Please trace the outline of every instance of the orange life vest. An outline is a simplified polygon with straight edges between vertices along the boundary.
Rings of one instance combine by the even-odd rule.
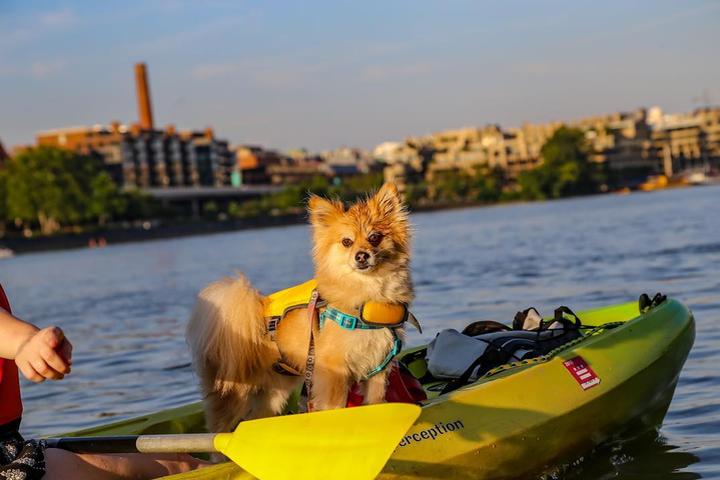
[[[5,359],[0,358],[0,426],[4,425],[19,419],[22,413],[22,407],[17,366],[13,360]],[[0,307],[9,312],[11,311],[9,303],[4,291],[0,284]]]

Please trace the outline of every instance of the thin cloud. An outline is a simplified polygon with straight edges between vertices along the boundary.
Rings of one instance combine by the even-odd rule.
[[[208,37],[221,35],[225,32],[245,27],[254,20],[251,16],[234,16],[230,17],[223,17],[218,20],[204,23],[194,28],[184,30],[165,35],[161,35],[148,41],[136,45],[135,49],[140,52],[166,53],[170,51],[179,50],[190,44],[200,41],[205,41]]]
[[[660,28],[677,23],[678,22],[686,19],[709,14],[720,10],[720,4],[716,3],[707,3],[683,10],[674,12],[669,15],[661,17],[651,18],[645,22],[641,22],[634,27],[633,30],[635,32],[643,30],[648,30]]]
[[[19,72],[18,68],[14,66],[4,65],[0,65],[0,78],[16,76]]]
[[[191,69],[191,76],[194,78],[203,80],[231,76],[241,71],[241,67],[239,64],[229,63],[218,63],[214,64],[209,64],[197,65]]]
[[[30,74],[35,78],[45,78],[63,70],[66,66],[67,62],[63,60],[54,60],[50,61],[44,61],[34,62],[31,66],[29,70]]]
[[[524,63],[517,63],[509,65],[509,70],[511,73],[524,75],[539,76],[546,76],[558,72],[565,67],[547,62],[526,62]]]
[[[380,65],[368,66],[362,71],[361,78],[367,81],[379,81],[394,78],[412,77],[413,76],[426,75],[432,71],[432,67],[430,64],[422,63],[416,63],[418,64],[396,65]]]
[[[276,90],[283,90],[301,87],[308,84],[313,76],[318,74],[324,67],[304,64],[300,65],[289,63],[283,60],[273,60],[264,59],[258,60],[220,62],[196,65],[190,71],[191,77],[200,80],[210,80],[223,78],[232,79],[239,82],[245,82],[257,87]]]
[[[406,41],[401,42],[391,41],[373,41],[368,43],[364,49],[365,53],[374,56],[387,56],[401,54],[418,46],[416,45],[412,45]]]
[[[57,31],[62,30],[77,23],[79,19],[74,12],[68,9],[58,10],[47,11],[23,20],[15,20],[13,23],[15,28],[4,31],[0,37],[0,49],[5,48],[9,50],[14,50],[23,45],[40,40]]]
[[[64,60],[50,60],[46,61],[37,61],[25,66],[0,66],[0,77],[19,77],[40,79],[49,78],[62,71],[66,68],[68,62]]]
[[[74,12],[68,9],[43,13],[38,17],[38,21],[41,26],[48,27],[63,27],[71,25],[77,22],[78,19]]]

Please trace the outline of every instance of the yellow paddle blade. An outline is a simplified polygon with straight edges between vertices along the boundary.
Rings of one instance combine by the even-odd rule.
[[[382,404],[283,416],[242,422],[233,434],[218,434],[215,438],[215,447],[241,467],[261,480],[286,480],[323,479],[369,480],[377,476],[404,435],[420,414],[421,408],[415,405],[399,403]]]

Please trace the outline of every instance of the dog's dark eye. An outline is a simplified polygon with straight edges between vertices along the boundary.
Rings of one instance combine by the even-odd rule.
[[[368,237],[368,241],[372,246],[377,247],[382,240],[383,238],[383,234],[378,232],[372,232]]]
[[[343,238],[341,242],[344,247],[349,248],[351,245],[352,247],[353,241],[349,238]]]

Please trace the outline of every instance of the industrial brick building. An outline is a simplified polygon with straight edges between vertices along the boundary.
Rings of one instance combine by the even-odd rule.
[[[136,85],[140,122],[129,126],[113,121],[109,126],[75,127],[55,129],[38,133],[37,144],[64,148],[90,155],[101,157],[108,171],[118,185],[127,188],[157,189],[179,187],[217,187],[230,185],[232,172],[235,167],[234,156],[230,150],[227,141],[216,138],[211,127],[201,131],[177,131],[173,125],[160,130],[154,127],[147,72],[144,64],[136,64],[135,69]]]

